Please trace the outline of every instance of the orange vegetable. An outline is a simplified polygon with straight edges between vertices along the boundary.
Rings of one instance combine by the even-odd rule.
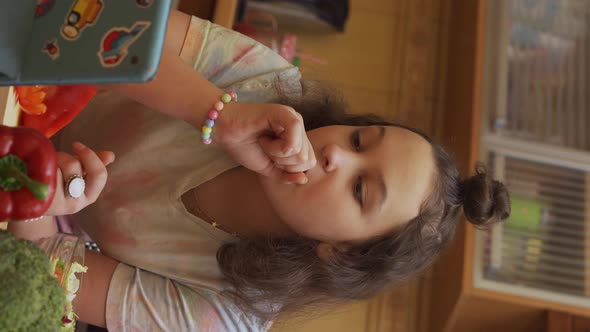
[[[39,114],[28,113],[22,115],[21,124],[26,127],[36,129],[47,137],[50,137],[64,127],[76,117],[97,92],[96,87],[89,85],[64,85],[60,86],[45,86],[41,88],[46,94],[42,103],[46,106],[46,112]]]
[[[24,112],[28,114],[38,115],[46,112],[47,108],[44,102],[47,95],[47,90],[45,86],[36,85],[34,86],[18,86],[14,88],[17,94],[19,104]]]

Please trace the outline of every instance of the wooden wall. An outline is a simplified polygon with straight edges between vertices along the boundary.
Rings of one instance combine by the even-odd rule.
[[[433,116],[440,112],[444,98],[441,83],[444,79],[445,72],[446,50],[449,0],[351,0],[351,11],[346,32],[342,34],[298,34],[299,46],[303,52],[327,59],[328,65],[318,65],[304,62],[302,68],[304,77],[327,80],[334,83],[342,89],[356,112],[374,112],[391,119],[397,119],[417,126],[429,132],[434,131]]]
[[[304,78],[326,80],[341,89],[355,112],[373,112],[392,120],[397,120],[417,127],[436,136],[438,129],[436,120],[443,116],[446,52],[449,6],[450,0],[351,0],[351,11],[346,31],[342,34],[332,33],[312,34],[304,31],[290,30],[298,35],[298,47],[301,51],[326,60],[328,65],[318,65],[303,61],[302,70]],[[430,276],[426,276],[400,286],[372,300],[349,305],[323,317],[307,321],[279,322],[273,332],[317,331],[364,332],[427,332],[427,323],[420,318],[428,316]]]

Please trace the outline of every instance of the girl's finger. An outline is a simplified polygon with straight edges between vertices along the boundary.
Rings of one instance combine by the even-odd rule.
[[[308,154],[306,153],[300,153],[294,156],[282,158],[276,157],[271,157],[271,158],[275,163],[275,164],[283,166],[292,166],[306,164],[308,161]]]
[[[85,176],[86,188],[85,193],[87,198],[92,202],[93,202],[97,199],[105,184],[107,179],[107,173],[106,168],[102,161],[95,152],[77,141],[73,146],[76,153],[78,155],[83,168],[86,174]]]
[[[58,188],[56,192],[61,192],[61,195],[56,195],[52,204],[55,204],[60,207],[59,211],[63,214],[70,214],[78,212],[85,204],[85,197],[83,193],[81,197],[75,198],[71,197],[67,183],[74,176],[84,176],[84,170],[79,160],[75,157],[59,151],[57,155],[58,163]]]
[[[259,143],[264,151],[273,161],[276,165],[280,165],[282,168],[286,166],[294,166],[292,171],[295,172],[304,171],[314,167],[316,163],[315,155],[313,152],[313,148],[307,142],[302,147],[301,151],[298,153],[288,157],[277,157],[273,155],[271,151],[276,151],[277,147],[280,146],[280,142],[276,142],[267,137],[259,138]]]
[[[107,166],[113,162],[114,162],[115,158],[115,154],[113,152],[109,151],[97,151],[96,153],[104,165],[105,166]],[[58,165],[61,165],[65,163],[80,163],[79,159],[75,156],[73,156],[63,152],[57,152],[58,161]]]
[[[306,155],[305,162],[299,164],[293,165],[283,166],[283,178],[287,179],[293,183],[298,184],[304,184],[308,181],[307,177],[304,172],[311,169],[316,166],[317,160],[316,162],[315,154],[314,150],[305,133],[304,134],[305,139],[301,153],[305,153]]]
[[[316,162],[315,154],[312,147],[308,144],[304,144],[304,148],[302,148],[302,152],[295,156],[284,158],[272,158],[272,159],[278,167],[288,172],[294,173],[306,171],[316,166],[317,160]]]
[[[286,172],[293,173],[304,172],[309,170],[315,166],[315,163],[306,162],[306,163],[297,164],[295,165],[281,166],[280,168],[284,170]]]
[[[283,183],[290,184],[304,184],[308,182],[307,178],[305,174],[301,172],[293,173],[291,173],[283,171],[281,175],[280,179]]]
[[[113,163],[115,159],[115,155],[113,152],[109,151],[97,151],[96,153],[99,158],[102,162],[104,166],[108,166],[109,164]]]
[[[283,156],[282,148],[283,144],[282,140],[278,138],[274,138],[267,136],[260,136],[258,141],[263,150],[266,155],[274,159],[278,157]]]
[[[84,170],[79,160],[73,156],[63,153],[58,153],[58,164],[60,172],[62,176],[62,180],[64,183],[64,187],[67,181],[74,176],[84,176]],[[67,192],[67,188],[63,187],[65,188],[64,193],[65,197],[70,197]]]
[[[266,136],[260,136],[259,139],[259,143],[264,151],[269,157],[273,158],[284,158],[295,157],[301,153],[301,146],[299,142],[297,147],[285,153],[284,148],[285,144],[285,140],[281,138],[272,137]]]
[[[302,129],[303,133],[302,134],[305,139],[304,142],[307,148],[307,153],[308,155],[307,159],[309,164],[310,164],[310,168],[316,167],[315,166],[317,162],[316,160],[315,151],[307,135],[307,133],[303,127]]]
[[[82,170],[80,162],[76,157],[66,153],[62,152],[57,152],[57,164],[60,169],[65,173],[64,175],[66,176],[71,173],[76,172],[82,175]]]
[[[280,105],[276,105],[282,108],[271,112],[268,120],[273,131],[278,138],[279,139],[271,141],[275,144],[271,145],[268,151],[269,155],[277,157],[286,157],[291,156],[300,152],[303,139],[301,135],[302,129],[304,128],[301,116],[291,108]]]
[[[267,169],[261,171],[260,173],[268,177],[276,179],[281,182],[287,184],[303,184],[307,182],[307,179],[304,173],[298,172],[300,173],[290,173],[285,171],[276,165],[271,163]]]

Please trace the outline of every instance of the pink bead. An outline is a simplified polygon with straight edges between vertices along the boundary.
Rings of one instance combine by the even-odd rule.
[[[202,143],[206,144],[204,145],[208,145],[212,142],[211,138],[206,138],[208,139],[202,139]]]
[[[222,111],[224,107],[224,105],[222,101],[218,101],[214,104],[214,108],[218,111]]]
[[[237,99],[237,95],[234,91],[230,91],[229,93],[230,97],[231,95],[232,101],[236,101]]]
[[[208,115],[209,119],[214,120],[216,120],[218,118],[219,114],[217,110],[213,109],[209,111]]]

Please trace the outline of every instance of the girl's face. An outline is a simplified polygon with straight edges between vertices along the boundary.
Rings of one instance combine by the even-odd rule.
[[[421,205],[431,190],[435,168],[431,145],[419,135],[403,128],[374,126],[365,127],[343,126],[331,126],[315,129],[307,133],[316,154],[317,166],[307,172],[308,183],[304,185],[286,185],[267,178],[261,178],[262,184],[268,199],[278,215],[288,227],[302,236],[330,243],[349,241],[362,241],[385,233],[417,216]]]

